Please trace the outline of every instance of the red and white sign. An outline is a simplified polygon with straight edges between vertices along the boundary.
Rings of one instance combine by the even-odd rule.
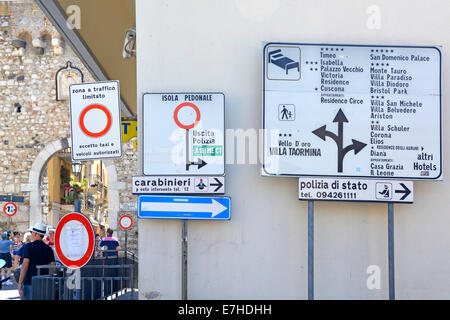
[[[189,102],[184,102],[177,106],[174,112],[174,120],[177,126],[181,128],[182,129],[188,130],[193,128],[200,122],[201,116],[199,108],[194,104]],[[195,121],[190,124],[183,124],[179,119],[179,114],[180,110],[185,107],[189,107],[192,108],[195,112]]]
[[[132,217],[128,215],[123,215],[119,220],[119,224],[122,229],[126,230],[131,228],[133,224],[133,220]]]
[[[120,158],[122,154],[121,115],[120,108],[120,87],[118,81],[108,81],[104,82],[99,82],[74,84],[70,86],[71,135],[72,141],[72,160],[78,160],[102,159],[111,158]]]
[[[11,202],[7,202],[4,206],[3,208],[3,212],[8,216],[14,216],[17,212],[17,205],[15,203]]]
[[[67,267],[73,269],[77,269],[82,267],[90,261],[95,248],[95,234],[92,225],[87,217],[80,213],[73,212],[64,216],[59,222],[56,228],[55,235],[55,250],[58,257],[62,264]]]
[[[184,93],[144,93],[143,98],[143,174],[151,176],[223,176],[225,168],[225,99],[224,93],[216,92],[188,92]]]
[[[109,130],[111,127],[112,122],[112,118],[111,114],[108,109],[104,106],[97,104],[92,104],[82,110],[79,120],[80,127],[81,129],[87,136],[95,138],[104,136]],[[87,129],[86,120],[88,112],[92,110],[100,110],[106,117],[106,124],[101,126],[100,125],[101,130],[97,132],[91,131]],[[102,114],[99,115],[102,116]]]

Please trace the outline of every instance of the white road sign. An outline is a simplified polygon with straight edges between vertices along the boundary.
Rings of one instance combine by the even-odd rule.
[[[132,184],[132,193],[135,194],[224,194],[225,190],[225,176],[134,176]]]
[[[269,43],[264,46],[263,81],[263,126],[265,130],[263,175],[288,176],[322,176],[365,177],[395,179],[442,179],[441,137],[441,53],[438,47],[348,45]]]
[[[87,264],[92,256],[95,248],[95,235],[94,230],[90,221],[87,217],[80,213],[74,212],[65,215],[58,223],[55,233],[55,250],[58,257],[62,264],[69,268],[74,269],[80,268]]]
[[[71,85],[69,90],[70,94],[71,126],[72,150],[72,160],[80,160],[118,158],[122,157],[121,128],[120,95],[119,81],[108,81],[106,82],[100,82],[76,84]]]
[[[320,200],[343,201],[358,201],[381,202],[413,203],[413,181],[407,181],[384,180],[366,179],[323,178],[303,177],[299,179],[299,200]]]
[[[143,95],[143,175],[224,175],[224,97],[223,93],[148,93]]]

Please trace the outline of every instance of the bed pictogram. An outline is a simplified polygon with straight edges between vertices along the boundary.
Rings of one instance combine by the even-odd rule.
[[[278,50],[269,51],[268,55],[269,63],[271,63],[277,66],[285,71],[286,75],[288,75],[290,69],[297,69],[297,72],[300,72],[299,62],[295,61],[288,57],[283,54],[281,49],[276,49]]]

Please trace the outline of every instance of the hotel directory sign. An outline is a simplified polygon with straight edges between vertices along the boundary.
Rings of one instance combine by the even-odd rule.
[[[439,47],[279,43],[267,43],[263,50],[263,128],[265,129],[263,175],[280,176],[331,176],[400,179],[442,179],[441,90],[441,52]]]

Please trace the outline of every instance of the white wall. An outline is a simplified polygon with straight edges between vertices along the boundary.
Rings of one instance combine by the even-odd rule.
[[[261,65],[263,41],[360,44],[443,45],[443,106],[444,178],[449,158],[445,150],[449,135],[445,127],[447,96],[445,92],[449,68],[447,57],[450,25],[448,1],[376,0],[305,1],[285,0],[136,0],[137,28],[138,96],[140,104],[143,92],[222,91],[226,96],[226,128],[261,128],[262,70]],[[230,222],[189,221],[189,237],[188,298],[195,299],[307,299],[307,203],[298,200],[297,179],[260,177],[260,165],[226,165],[226,194],[232,198],[232,218]],[[315,202],[315,294],[317,299],[386,299],[388,295],[387,252],[387,204]],[[399,299],[450,298],[450,216],[447,203],[450,189],[450,181],[415,182],[414,205],[395,205],[396,294]],[[139,285],[141,298],[159,296],[163,299],[179,299],[181,295],[181,221],[139,220],[139,250],[140,256]],[[380,290],[369,290],[366,285],[368,265],[380,265],[382,278]],[[369,29],[366,25],[369,15],[366,11],[370,5],[378,5],[381,11],[381,29]]]

